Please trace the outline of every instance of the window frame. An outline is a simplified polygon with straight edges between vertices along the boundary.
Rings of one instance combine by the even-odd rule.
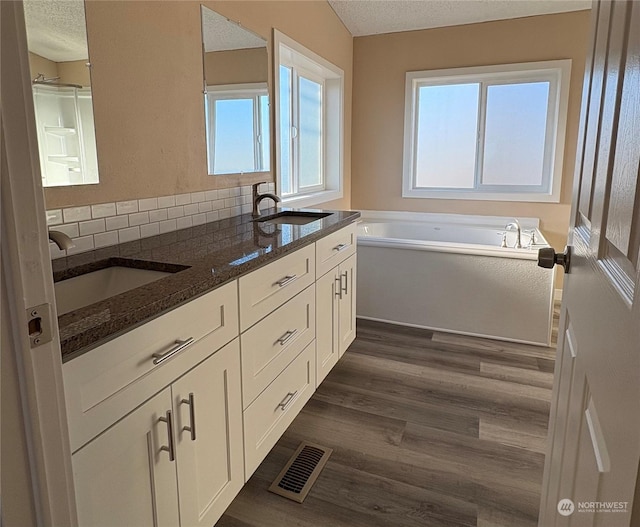
[[[274,28],[273,36],[274,50],[274,78],[276,189],[284,205],[296,207],[306,207],[333,200],[343,198],[344,94],[344,71]],[[309,187],[299,188],[297,172],[299,165],[297,140],[291,142],[290,188],[294,191],[283,196],[281,178],[283,162],[281,151],[282,136],[280,125],[281,108],[280,91],[280,66],[290,67],[292,74],[292,121],[298,124],[298,102],[299,78],[303,77],[322,85],[322,121],[321,156],[322,184]]]
[[[561,188],[571,65],[571,59],[562,60],[448,69],[407,72],[405,87],[405,116],[403,162],[403,197],[417,198],[542,202],[559,202]],[[482,172],[486,127],[486,114],[488,87],[495,85],[517,84],[526,82],[549,82],[549,96],[545,141],[543,179],[541,185],[488,185],[482,183]],[[418,124],[418,94],[420,87],[451,85],[455,84],[479,84],[478,115],[474,180],[474,188],[458,189],[454,188],[420,187],[416,186],[416,172]]]
[[[220,85],[210,85],[206,86],[205,100],[207,163],[208,174],[215,176],[226,176],[236,174],[269,174],[270,167],[262,167],[262,155],[263,131],[261,125],[261,109],[260,98],[266,96],[269,100],[269,90],[266,82]],[[254,149],[254,164],[255,170],[244,172],[222,172],[218,173],[214,172],[215,152],[215,102],[219,100],[236,100],[239,99],[253,99]],[[270,110],[267,106],[267,110],[270,116]],[[269,158],[271,158],[271,153],[269,148]]]

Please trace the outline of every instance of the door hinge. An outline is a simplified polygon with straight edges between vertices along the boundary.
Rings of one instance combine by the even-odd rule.
[[[32,307],[26,310],[28,323],[28,332],[31,349],[49,342],[52,340],[51,315],[51,308],[50,304],[47,303]]]

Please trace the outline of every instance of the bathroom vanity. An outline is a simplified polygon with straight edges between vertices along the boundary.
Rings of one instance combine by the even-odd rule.
[[[63,358],[63,370],[78,515],[80,525],[110,525],[211,526],[216,522],[355,337],[356,212],[334,212],[324,217],[297,224],[254,220],[248,214],[53,262],[56,281],[110,266],[164,269],[169,273],[152,282],[59,316]]]

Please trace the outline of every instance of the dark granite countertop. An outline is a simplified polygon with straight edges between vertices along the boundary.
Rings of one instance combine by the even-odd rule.
[[[256,269],[292,251],[314,242],[356,220],[361,213],[353,211],[325,211],[333,214],[305,225],[276,225],[253,222],[250,213],[152,237],[108,247],[59,259],[53,260],[54,281],[59,281],[116,264],[175,273],[148,284],[58,317],[63,363],[176,307]],[[263,213],[265,217],[278,211],[272,209]]]

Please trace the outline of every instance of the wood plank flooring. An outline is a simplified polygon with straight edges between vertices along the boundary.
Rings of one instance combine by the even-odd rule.
[[[319,388],[219,521],[218,527],[422,527],[426,526],[521,527],[535,526],[537,521],[555,353],[555,348],[542,348],[446,334],[359,320],[356,341]],[[268,493],[267,489],[302,439],[320,443],[335,450],[303,505]]]

